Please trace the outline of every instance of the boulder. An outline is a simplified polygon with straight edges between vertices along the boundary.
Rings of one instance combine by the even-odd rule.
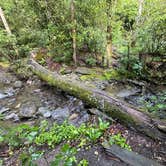
[[[56,123],[60,123],[59,124],[63,123],[63,121],[69,117],[69,111],[68,107],[63,108],[59,107],[57,109],[52,111],[52,118],[58,122]]]
[[[5,117],[6,121],[7,120],[19,121],[19,118],[17,114],[13,113],[10,114]]]
[[[21,88],[23,86],[22,81],[15,81],[14,84],[14,88]]]
[[[44,118],[48,118],[51,117],[51,111],[48,111],[50,110],[46,107],[40,107],[38,110],[38,114],[42,115]]]
[[[28,102],[23,104],[22,104],[20,108],[19,115],[21,118],[30,118],[34,116],[36,112],[37,108],[35,104],[33,103]]]
[[[83,75],[90,75],[91,74],[91,70],[87,68],[83,67],[78,67],[75,71],[75,73]]]

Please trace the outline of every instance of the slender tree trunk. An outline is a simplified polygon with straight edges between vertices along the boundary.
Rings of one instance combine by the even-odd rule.
[[[111,3],[109,0],[107,3],[107,40],[106,55],[106,63],[107,67],[110,67],[111,62],[112,50],[112,34],[111,19],[111,13],[112,15],[111,10]]]
[[[130,42],[128,42],[127,49],[127,68],[126,66],[127,70],[130,70],[130,61],[129,63],[130,57]]]
[[[72,37],[73,51],[73,60],[76,67],[77,64],[76,49],[76,27],[75,12],[75,7],[74,0],[71,0],[71,6],[70,4],[71,11],[71,15],[72,29]]]
[[[8,24],[4,15],[2,8],[0,6],[0,16],[6,30],[9,36],[10,35],[12,34]]]
[[[111,63],[112,51],[112,35],[111,26],[107,26],[107,67],[110,67]]]
[[[12,34],[9,26],[4,15],[2,8],[0,6],[0,17],[3,23],[5,28],[8,35],[11,36]],[[13,44],[13,48],[15,51],[17,57],[19,55],[18,50],[19,49],[17,49],[15,44]]]
[[[138,10],[138,14],[136,23],[138,24],[140,20],[142,13],[143,8],[143,4],[144,0],[138,0],[139,4]]]

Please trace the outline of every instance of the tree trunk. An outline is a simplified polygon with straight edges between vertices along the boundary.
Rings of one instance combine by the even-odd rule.
[[[106,55],[106,63],[107,67],[110,67],[111,62],[112,50],[112,34],[111,19],[111,13],[112,15],[111,10],[111,2],[109,2],[111,1],[107,2],[107,14],[106,12],[107,16],[107,40]]]
[[[131,127],[131,126],[135,128],[139,131],[144,133],[149,136],[155,139],[162,140],[166,139],[166,134],[162,131],[164,131],[166,127],[166,123],[160,121],[156,119],[152,119],[149,115],[140,111],[139,110],[132,107],[128,104],[120,100],[113,97],[109,94],[103,91],[89,87],[87,85],[80,83],[82,82],[72,80],[70,79],[64,78],[60,75],[54,72],[52,72],[46,69],[40,65],[34,60],[31,58],[29,61],[29,65],[33,72],[38,75],[41,79],[49,83],[50,85],[55,86],[68,93],[79,98],[84,101],[84,102],[90,106],[98,108],[100,110],[113,118],[118,119],[123,123]]]
[[[70,4],[71,11],[71,15],[72,29],[72,37],[73,51],[73,60],[76,67],[77,64],[76,49],[76,27],[75,12],[75,7],[74,0],[71,0],[71,6]]]
[[[12,34],[8,24],[5,18],[2,8],[0,6],[0,16],[5,28],[8,35],[11,36]],[[18,50],[15,44],[13,44],[13,48],[15,51],[17,57],[19,55]]]
[[[2,8],[0,6],[0,16],[6,30],[9,36],[10,35],[12,34],[8,24],[5,18]]]
[[[110,67],[111,63],[112,51],[112,34],[111,27],[109,24],[107,27],[107,67]]]
[[[139,24],[141,17],[143,8],[143,4],[144,0],[138,0],[139,5],[138,8],[138,14],[136,22],[137,26]]]
[[[112,145],[111,147],[108,143],[103,143],[103,147],[105,148],[107,154],[113,156],[117,157],[117,158],[131,166],[146,166],[144,165],[149,166],[161,166],[160,164],[155,161],[145,157],[141,155],[131,151],[129,151],[120,147],[116,145]]]

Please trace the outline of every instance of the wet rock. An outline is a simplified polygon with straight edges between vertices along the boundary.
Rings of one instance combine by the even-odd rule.
[[[10,120],[19,121],[19,118],[17,114],[13,113],[10,114],[5,117],[6,120]]]
[[[21,88],[23,85],[22,81],[15,81],[14,85],[13,83],[14,88]]]
[[[63,74],[71,74],[72,72],[73,71],[69,69],[65,69],[62,73]]]
[[[9,108],[4,107],[0,108],[0,114],[2,114],[10,110],[10,108]]]
[[[71,98],[70,101],[69,108],[71,112],[82,112],[80,111],[84,110],[84,105],[82,101],[77,99],[78,98]]]
[[[5,90],[0,92],[0,99],[2,99],[13,96],[15,91],[14,92],[13,88],[9,88]]]
[[[52,118],[58,122],[56,123],[62,124],[60,123],[64,123],[62,122],[69,117],[69,111],[68,107],[63,108],[59,107],[55,110],[53,111],[52,112]]]
[[[86,113],[82,115],[77,122],[77,125],[82,125],[80,124],[85,123],[89,121],[90,117],[91,116],[87,113]]]
[[[76,119],[78,116],[79,115],[75,113],[73,114],[69,117],[69,121],[72,120]]]
[[[75,73],[83,75],[90,75],[91,74],[91,70],[87,68],[83,67],[78,67],[75,71]]]
[[[4,98],[8,97],[8,95],[3,93],[0,93],[0,99],[4,99]]]
[[[51,112],[49,111],[47,107],[40,107],[38,110],[38,114],[42,115],[44,118],[48,118],[51,117]]]
[[[19,116],[22,118],[30,118],[34,116],[36,112],[37,108],[35,104],[33,103],[28,102],[23,104],[22,104],[20,108]]]
[[[132,95],[136,95],[135,94],[140,92],[140,90],[136,89],[130,89],[132,90],[126,89],[124,89],[118,93],[117,94],[118,97],[122,97],[123,98],[128,97]]]
[[[5,90],[5,95],[6,93],[8,97],[14,96],[14,95],[16,91],[11,87]]]
[[[101,118],[103,119],[101,120],[107,120],[113,122],[115,121],[110,117],[108,116],[103,112],[102,112],[99,110],[95,108],[91,108],[90,110],[89,108],[89,112],[92,114],[96,115]]]
[[[4,71],[0,72],[0,83],[6,84],[10,84],[12,82],[16,80],[16,78],[12,75],[9,73],[5,73],[7,72]]]
[[[93,85],[94,83],[96,87],[102,90],[105,90],[108,84],[109,84],[108,81],[95,80],[97,81],[93,81]]]

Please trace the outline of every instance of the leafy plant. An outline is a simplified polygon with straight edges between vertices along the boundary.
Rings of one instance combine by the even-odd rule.
[[[0,120],[3,120],[4,119],[4,115],[0,113]]]
[[[60,153],[56,155],[54,160],[51,164],[51,166],[57,166],[61,165],[66,166],[72,166],[74,164],[80,166],[88,166],[88,161],[84,159],[79,162],[77,160],[75,156],[77,152],[77,149],[73,147],[72,147],[68,144],[64,144],[61,149],[61,152]]]
[[[109,144],[111,145],[115,144],[120,146],[120,147],[128,150],[131,151],[131,149],[130,145],[129,145],[126,143],[126,139],[124,137],[123,138],[121,134],[118,134],[110,136],[109,140]]]
[[[105,131],[107,128],[108,130],[109,124],[110,126],[109,122],[105,122],[101,120],[103,119],[99,118],[99,130],[101,131]]]
[[[83,124],[79,127],[75,127],[75,126],[69,124],[65,121],[63,124],[59,125],[55,123],[51,127],[47,121],[42,121],[39,126],[32,126],[24,124],[19,125],[15,127],[4,133],[2,131],[0,134],[0,143],[4,143],[9,144],[10,148],[21,147],[30,147],[28,151],[26,150],[20,157],[22,163],[28,163],[29,165],[33,165],[33,161],[35,160],[43,154],[43,152],[37,152],[33,147],[33,146],[37,147],[41,145],[46,145],[52,148],[56,145],[63,142],[70,142],[68,143],[75,141],[76,143],[76,147],[81,147],[81,148],[87,144],[88,143],[93,143],[97,141],[103,134],[108,127],[110,123],[104,122],[100,119],[98,125],[87,125]],[[57,156],[55,161],[54,162],[55,165],[63,160],[66,164],[66,165],[70,165],[74,162],[78,163],[77,162],[77,161],[74,155],[75,155],[77,151],[76,148],[72,148],[68,145],[64,145],[63,149],[62,147],[62,152]],[[80,166],[86,166],[87,162],[84,160],[80,162]]]
[[[149,97],[145,102],[145,100],[141,101],[141,102],[147,110],[147,111],[151,112],[155,112],[162,111],[166,109],[166,103],[165,105],[166,97],[166,92],[162,92],[164,93],[159,93],[158,96],[153,95]]]
[[[86,63],[91,66],[95,66],[97,61],[96,60],[95,58],[91,57],[90,57],[86,59]]]

